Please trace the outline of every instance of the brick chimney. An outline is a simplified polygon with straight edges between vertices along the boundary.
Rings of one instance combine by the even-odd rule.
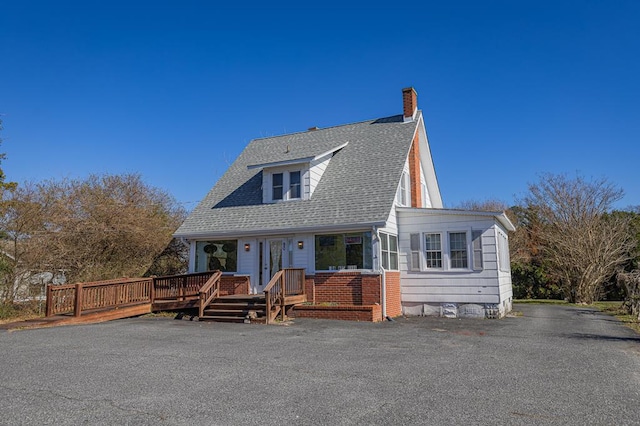
[[[409,87],[402,90],[403,94],[403,101],[404,121],[409,121],[413,118],[417,109],[417,93],[413,87]]]
[[[419,135],[417,131],[413,139],[408,158],[409,166],[410,183],[411,207],[418,208],[422,207],[423,200],[422,199],[420,173]],[[417,108],[417,94],[413,87],[402,89],[403,95],[404,122],[413,121]]]

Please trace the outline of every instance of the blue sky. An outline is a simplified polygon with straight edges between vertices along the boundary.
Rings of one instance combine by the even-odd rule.
[[[347,2],[309,9],[270,2],[271,7],[224,8],[205,1],[54,1],[4,0],[0,9],[0,111],[4,124],[1,150],[9,157],[1,164],[9,180],[20,182],[84,177],[91,173],[140,173],[146,182],[167,191],[188,209],[194,208],[251,139],[399,114],[402,110],[401,89],[412,85],[417,90],[445,206],[452,207],[463,201],[496,198],[510,204],[545,172],[605,178],[625,190],[626,196],[616,207],[639,205],[640,121],[640,1],[495,1],[407,2],[379,7],[373,2],[346,8]]]

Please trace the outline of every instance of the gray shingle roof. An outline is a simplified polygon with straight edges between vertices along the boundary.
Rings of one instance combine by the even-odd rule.
[[[420,116],[410,122],[403,122],[402,115],[310,131],[252,140],[226,172],[175,233],[179,237],[238,234],[266,231],[277,233],[292,229],[316,228],[385,222],[390,214],[402,172]],[[267,204],[262,204],[262,171],[248,166],[312,157],[329,151],[346,143],[345,147],[335,153],[310,199]]]

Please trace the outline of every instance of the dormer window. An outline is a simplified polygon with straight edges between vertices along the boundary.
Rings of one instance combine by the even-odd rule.
[[[274,173],[273,176],[272,198],[274,201],[278,200],[282,200],[284,195],[283,190],[283,182],[284,174],[282,173]]]
[[[268,194],[272,197],[266,202],[275,202],[299,199],[303,198],[302,187],[302,170],[292,170],[290,171],[281,171],[270,173],[270,185],[268,185]]]
[[[294,199],[301,198],[301,171],[294,171],[289,173],[290,188],[289,191],[289,198]]]
[[[295,200],[310,200],[332,157],[349,143],[345,142],[328,150],[297,158],[247,165],[248,170],[257,169],[262,169],[262,190],[264,203],[274,203]],[[295,146],[286,145],[286,150],[281,155],[285,157],[292,155],[295,150]]]

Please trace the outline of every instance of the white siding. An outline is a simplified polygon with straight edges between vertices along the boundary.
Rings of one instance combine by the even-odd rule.
[[[312,250],[313,240],[312,236],[305,234],[297,234],[293,238],[292,264],[289,266],[296,268],[303,268],[307,269],[307,273],[310,270],[312,265],[309,262],[309,254]],[[298,248],[298,241],[302,241],[303,245],[302,249]]]
[[[496,222],[492,217],[481,217],[469,215],[427,214],[417,209],[411,211],[403,210],[398,211],[399,244],[401,279],[401,294],[402,302],[441,303],[500,303],[510,284],[510,280],[499,279],[497,257],[497,248],[495,232]],[[467,232],[467,241],[468,269],[449,269],[448,232]],[[425,270],[424,233],[441,233],[443,269]],[[409,265],[410,257],[410,234],[420,234],[421,242],[421,271],[410,271]],[[483,259],[482,270],[473,270],[473,255],[471,237],[473,229],[482,231],[482,255]]]
[[[256,239],[238,239],[238,267],[237,274],[253,274],[258,261],[258,255],[259,247]],[[247,253],[244,248],[246,243],[250,245],[249,251]]]
[[[309,197],[313,195],[313,193],[326,169],[333,154],[331,153],[319,158],[314,160],[310,162],[309,169],[308,178],[309,184],[308,191]]]
[[[428,208],[432,208],[432,203],[429,195],[429,191],[427,189],[427,185],[426,180],[422,166],[423,166],[421,161],[420,166],[420,187],[422,202],[422,207]]]
[[[498,224],[494,229],[497,239],[502,235],[506,244],[502,248],[505,252],[502,257],[507,263],[506,268],[500,268],[498,272],[501,300],[507,300],[512,299],[513,295],[510,267],[508,233],[503,227]],[[496,257],[499,258],[499,253],[497,253],[497,245],[496,247]],[[506,269],[504,271],[500,269]]]

